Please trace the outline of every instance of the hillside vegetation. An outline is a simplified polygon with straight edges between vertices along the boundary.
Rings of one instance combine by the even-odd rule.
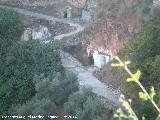
[[[160,61],[159,56],[160,50],[159,52],[160,45],[159,47],[160,42],[159,31],[160,19],[155,19],[151,21],[147,23],[146,23],[142,31],[134,35],[134,37],[128,42],[124,48],[120,53],[121,58],[124,60],[128,60],[132,61],[132,63],[129,67],[134,73],[136,69],[140,69],[142,72],[142,76],[140,79],[140,80],[147,90],[150,90],[150,87],[153,85],[156,91],[156,97],[155,99],[159,106],[160,96],[160,85],[159,76],[160,70],[159,63]],[[144,103],[140,103],[139,107],[135,106],[135,109],[139,110],[136,112],[140,115],[143,113],[147,120],[155,120],[156,114],[155,110],[151,107],[150,103],[146,102],[142,102]],[[134,93],[139,91],[136,86],[132,84],[128,84],[124,83],[126,87],[126,91],[128,91],[128,93],[133,95],[133,92],[130,91],[135,91]],[[124,74],[124,71],[121,71],[121,75],[122,73],[123,75],[122,79],[128,75]]]
[[[0,34],[1,43],[0,44],[1,48],[1,52],[0,65],[1,65],[0,72],[0,119],[4,120],[4,116],[9,116],[14,115],[25,116],[26,118],[30,115],[37,116],[39,115],[44,116],[43,120],[47,120],[51,119],[47,116],[52,116],[56,111],[57,107],[64,105],[65,110],[68,115],[72,115],[76,117],[80,120],[84,120],[88,119],[93,120],[93,118],[96,120],[105,120],[108,118],[107,114],[107,110],[103,105],[90,90],[82,89],[79,93],[79,85],[77,80],[77,76],[71,73],[66,72],[63,67],[61,62],[60,51],[59,43],[55,42],[51,42],[47,44],[42,43],[38,41],[21,41],[21,37],[23,30],[21,19],[16,11],[5,9],[1,9],[1,15],[0,13],[2,23],[5,23],[7,29],[3,29],[3,24],[0,24],[1,31]],[[13,120],[13,118],[9,117],[8,120]],[[8,19],[8,15],[9,15],[11,19]],[[77,105],[77,109],[73,108]],[[58,116],[61,117],[64,119],[64,116]],[[4,44],[8,42],[10,44]],[[88,117],[88,112],[90,114]],[[99,107],[99,109],[96,108]]]
[[[92,93],[90,89],[82,88],[80,90],[76,74],[67,72],[62,66],[60,52],[61,48],[59,42],[52,42],[45,44],[38,41],[22,41],[21,36],[24,30],[21,18],[18,13],[13,10],[7,9],[0,9],[0,87],[0,120],[1,120],[3,115],[22,115],[26,116],[31,115],[42,115],[46,117],[42,120],[49,120],[48,116],[53,115],[58,107],[62,107],[67,114],[72,116],[76,116],[78,120],[134,120],[126,118],[125,119],[115,118],[110,110],[106,109],[106,105],[101,102],[96,95]],[[128,67],[134,74],[139,68],[142,72],[142,76],[140,77],[140,81],[149,92],[154,86],[156,93],[156,95],[154,99],[159,108],[160,105],[160,27],[159,8],[155,7],[152,0],[102,0],[98,2],[97,9],[94,14],[92,21],[88,24],[83,32],[66,41],[71,44],[74,41],[83,43],[81,47],[84,47],[82,52],[87,56],[85,49],[89,50],[89,55],[92,56],[92,52],[96,49],[101,49],[101,52],[105,54],[107,50],[112,50],[113,55],[117,55],[124,61],[131,61],[131,63]],[[107,84],[112,83],[115,88],[122,87],[122,92],[124,92],[127,98],[133,99],[132,106],[135,113],[138,116],[139,120],[157,120],[158,113],[154,108],[150,102],[146,100],[140,102],[138,94],[142,90],[134,83],[128,83],[124,80],[129,77],[126,71],[113,69],[108,65],[98,71],[100,72],[96,76]],[[12,120],[13,118],[8,119]]]

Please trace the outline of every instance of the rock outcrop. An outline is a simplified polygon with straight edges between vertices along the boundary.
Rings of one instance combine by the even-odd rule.
[[[36,28],[27,28],[24,32],[22,36],[22,40],[26,41],[33,40],[44,40],[50,37],[51,37],[51,33],[49,33],[49,31],[47,27],[41,26],[40,27],[35,29]]]
[[[153,3],[155,7],[160,7],[160,0],[153,0]]]
[[[109,19],[105,22],[101,24],[101,31],[97,32],[91,39],[90,41],[91,41],[88,47],[87,46],[87,51],[88,55],[94,51],[94,50],[98,50],[98,51],[111,56],[116,54],[121,50],[124,45],[130,38],[137,29],[141,27],[143,21],[135,17],[129,16],[131,17],[126,17],[123,22],[116,22],[115,24],[114,18],[111,18]]]
[[[152,9],[154,6],[153,7],[153,3],[148,0],[120,0],[108,1],[103,0],[99,2],[99,7],[96,12],[98,11],[97,19],[98,19],[96,24],[99,24],[94,28],[92,27],[92,32],[93,31],[95,31],[93,35],[93,32],[91,36],[89,39],[89,44],[87,47],[87,51],[88,55],[92,54],[94,50],[98,50],[98,51],[110,56],[113,55],[117,54],[134,34],[142,28],[143,24],[151,18],[153,17]],[[93,29],[97,29],[95,30],[93,30]]]

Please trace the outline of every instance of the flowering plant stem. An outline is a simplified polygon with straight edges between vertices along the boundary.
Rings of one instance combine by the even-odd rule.
[[[123,67],[127,72],[130,76],[132,78],[128,78],[127,81],[128,82],[136,82],[141,89],[142,89],[143,93],[141,92],[140,96],[141,95],[143,99],[151,101],[151,102],[158,112],[159,116],[160,114],[160,109],[156,103],[155,102],[153,98],[154,98],[155,93],[154,89],[155,88],[151,89],[151,94],[149,94],[145,88],[143,86],[139,80],[142,73],[140,73],[142,72],[138,70],[137,73],[133,74],[129,68],[128,69],[128,64],[130,64],[130,61],[126,61],[126,62],[121,61],[121,59],[117,56],[112,57],[118,61],[119,62],[111,65],[114,67]],[[133,112],[135,111],[130,111],[132,112],[135,117],[137,115]],[[135,119],[137,120],[137,118]]]

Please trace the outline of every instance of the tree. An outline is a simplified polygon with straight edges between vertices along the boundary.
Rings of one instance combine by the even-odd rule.
[[[132,65],[129,66],[132,71],[134,71],[137,69],[141,69],[141,70],[143,74],[140,80],[144,85],[145,86],[149,89],[149,87],[153,85],[157,90],[157,80],[160,78],[154,74],[158,74],[158,70],[157,72],[158,67],[158,65],[156,69],[155,63],[152,62],[156,61],[158,63],[157,55],[159,55],[160,51],[159,47],[160,41],[160,36],[159,32],[160,32],[159,26],[160,28],[160,23],[159,19],[155,19],[147,23],[146,24],[143,30],[135,35],[126,45],[119,55],[123,60],[127,60],[134,61],[132,64]],[[153,69],[153,67],[149,69],[147,68],[153,66],[151,65],[152,63],[155,67]],[[156,73],[154,73],[150,71],[154,71]],[[157,60],[155,60],[156,58]],[[124,75],[125,77],[125,74]]]
[[[52,115],[56,106],[55,107],[54,101],[53,103],[50,99],[43,97],[42,99],[38,99],[35,97],[33,98],[25,104],[21,105],[20,104],[18,105],[14,105],[10,108],[9,113],[12,115],[26,116],[26,117],[30,115],[36,116],[41,115],[41,116],[45,116],[46,119],[48,117],[46,116]]]
[[[0,113],[1,115],[6,114],[6,113],[8,109],[13,103],[16,104],[21,104],[32,98],[35,94],[35,86],[32,80],[35,75],[39,75],[43,73],[46,77],[47,76],[54,72],[63,72],[62,66],[61,64],[59,52],[58,47],[56,43],[51,44],[42,44],[38,42],[32,41],[29,42],[19,42],[10,48],[9,52],[4,56],[6,56],[5,58],[1,60],[0,77],[0,102],[1,106],[0,109]]]
[[[142,118],[144,120],[158,120],[160,116],[160,109],[158,105],[157,103],[156,105],[155,98],[154,100],[156,94],[155,90],[153,86],[151,87],[149,93],[141,83],[140,81],[139,81],[142,74],[140,70],[137,70],[137,72],[133,74],[129,68],[128,69],[128,65],[132,62],[128,61],[124,61],[124,63],[118,56],[114,56],[114,59],[117,60],[117,63],[110,64],[114,67],[119,67],[124,68],[125,72],[126,71],[128,75],[129,73],[129,78],[126,79],[126,82],[131,83],[136,83],[134,84],[138,85],[142,92],[139,92],[139,98],[143,101],[139,107],[138,105],[137,111],[135,111],[131,108],[132,100],[130,99],[127,100],[122,94],[120,97],[120,103],[121,101],[123,106],[126,110],[128,112],[124,114],[124,111],[120,108],[117,110],[115,115],[113,116],[119,120],[138,120]],[[147,102],[147,106],[145,105]]]
[[[45,78],[45,76],[43,74],[39,76],[35,76],[33,80],[35,84],[36,93],[34,97],[26,103],[25,103],[21,105],[14,105],[9,109],[9,113],[13,115],[22,115],[26,116],[33,115],[41,115],[45,116],[44,120],[50,119],[46,116],[52,115],[54,112],[56,105],[56,104],[61,105],[68,100],[68,96],[73,92],[78,90],[77,78],[74,76],[70,74],[63,76],[59,73],[54,73],[51,75],[55,77],[51,79],[49,78]],[[65,85],[67,89],[64,89],[63,86]],[[64,85],[64,81],[68,81],[65,83]],[[69,76],[71,77],[68,77]],[[62,80],[63,79],[65,80]]]
[[[69,96],[69,100],[64,105],[65,110],[75,116],[78,117],[79,120],[94,120],[92,119],[99,120],[104,120],[102,119],[106,120],[107,118],[105,114],[105,110],[106,110],[100,101],[95,97],[93,93],[87,90],[83,90],[82,92],[76,92]]]
[[[132,39],[127,43],[123,50],[119,54],[122,59],[126,61],[133,61],[131,65],[129,65],[129,69],[130,67],[131,71],[136,72],[137,69],[141,69],[142,73],[143,73],[141,79],[140,77],[140,81],[148,91],[150,88],[150,86],[154,86],[155,90],[159,93],[159,83],[160,85],[159,78],[159,65],[160,61],[159,57],[160,53],[160,29],[160,23],[159,19],[154,19],[147,23],[146,23],[142,31],[138,33],[136,33]],[[152,111],[145,112],[144,115],[145,117],[146,115],[146,119],[150,120],[152,118],[153,120],[156,113],[155,112],[153,108]],[[133,89],[131,89],[131,86],[133,86],[133,84],[127,83],[126,88],[127,91],[138,92],[136,87]],[[144,105],[140,106],[137,107],[142,108],[138,110],[137,109],[138,113],[142,113],[143,110],[145,110]],[[123,72],[125,71],[121,71],[121,74],[123,74],[123,78],[122,79],[126,78],[127,74]],[[156,97],[155,100],[156,102],[159,101],[159,94],[158,93]],[[148,105],[148,103],[145,103],[145,105]],[[131,94],[133,93],[128,93]],[[153,116],[150,115],[152,114]]]
[[[0,8],[0,54],[3,54],[7,52],[8,50],[8,48],[21,39],[21,35],[23,31],[23,26],[21,21],[20,18],[19,14],[13,10],[4,8]]]

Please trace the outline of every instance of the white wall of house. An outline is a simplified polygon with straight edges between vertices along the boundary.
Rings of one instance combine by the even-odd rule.
[[[103,67],[105,65],[110,61],[110,57],[106,55],[107,56],[99,54],[99,52],[97,50],[93,52],[93,54],[94,66],[95,66],[99,68]]]
[[[91,12],[88,10],[84,10],[86,9],[82,10],[81,20],[84,21],[88,22],[91,18]]]
[[[67,13],[67,19],[71,19],[72,17],[72,8],[71,7],[67,7],[67,11],[66,9]]]

